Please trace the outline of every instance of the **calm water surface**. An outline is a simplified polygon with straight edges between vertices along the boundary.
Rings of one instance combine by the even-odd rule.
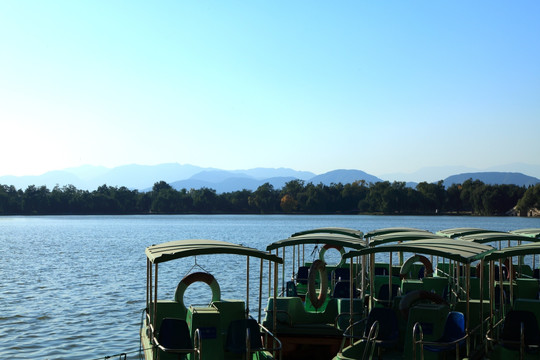
[[[522,228],[540,227],[540,219],[500,217],[472,217],[356,216],[192,216],[72,216],[38,217],[0,217],[0,240],[2,251],[2,275],[0,282],[0,359],[100,359],[119,353],[128,353],[128,359],[138,359],[140,321],[145,301],[145,287],[146,267],[144,249],[150,245],[177,239],[203,238],[230,241],[264,250],[267,244],[286,237],[295,232],[317,227],[332,226],[355,228],[365,232],[386,227],[413,227],[434,231],[457,227],[475,227],[506,231]],[[221,285],[222,298],[245,298],[245,284],[235,279],[246,272],[244,258],[198,257],[196,265],[213,273]],[[177,283],[196,263],[189,261],[165,263],[160,269],[160,297],[172,299]],[[204,285],[198,288],[196,283],[186,291],[186,304],[210,297],[210,290]],[[253,309],[258,308],[257,299],[251,299]],[[252,264],[253,272],[258,271],[258,264]]]

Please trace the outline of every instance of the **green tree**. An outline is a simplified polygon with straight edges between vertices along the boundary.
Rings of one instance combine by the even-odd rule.
[[[442,180],[437,183],[432,183],[422,182],[417,185],[416,188],[422,196],[422,210],[431,213],[437,212],[443,210],[445,205],[445,198],[446,192]]]
[[[36,187],[35,185],[30,185],[24,192],[22,200],[22,209],[23,213],[28,214],[44,214],[48,213],[50,209],[49,202],[49,197],[50,193],[49,189],[45,186]]]
[[[517,208],[521,214],[527,214],[532,208],[540,209],[540,183],[533,186],[529,187],[524,193],[521,199],[517,203]]]
[[[191,189],[190,192],[191,197],[193,200],[193,208],[196,212],[203,213],[210,213],[214,212],[217,208],[218,201],[218,197],[215,190],[204,187],[197,190]]]
[[[254,206],[260,213],[275,213],[279,207],[280,201],[279,194],[270,183],[264,183],[263,185],[259,186],[249,199],[250,206]]]

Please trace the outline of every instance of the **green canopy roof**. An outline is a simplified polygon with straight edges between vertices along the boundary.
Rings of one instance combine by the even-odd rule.
[[[444,241],[439,238],[437,239],[428,239],[412,241],[394,244],[383,245],[375,247],[371,247],[356,251],[350,251],[342,257],[345,259],[368,254],[386,252],[406,252],[437,256],[443,257],[449,259],[458,261],[462,263],[469,263],[480,259],[496,249],[488,245],[471,242],[462,240]]]
[[[279,263],[283,263],[283,259],[263,251],[248,247],[223,241],[198,239],[184,240],[172,241],[148,247],[145,252],[149,260],[153,263],[159,263],[186,257],[202,255],[219,254],[234,254],[259,258]]]
[[[396,227],[392,227],[394,228],[384,228],[371,231],[365,234],[365,238],[373,237],[375,236],[382,235],[399,232],[427,232],[427,230],[418,229],[414,228]]]
[[[270,251],[274,249],[301,244],[325,244],[345,247],[355,249],[360,249],[366,247],[366,242],[362,239],[355,236],[346,235],[339,233],[317,232],[319,233],[307,233],[303,235],[294,235],[286,239],[277,241],[267,246],[266,250]]]
[[[438,235],[445,236],[450,238],[454,238],[464,236],[475,234],[486,233],[488,232],[491,233],[495,231],[478,228],[472,228],[464,227],[462,228],[453,228],[442,230],[441,230],[435,233]]]
[[[521,235],[505,232],[491,232],[487,233],[482,233],[471,235],[464,236],[459,239],[467,241],[471,241],[479,243],[483,243],[499,241],[524,241],[528,242],[535,241],[540,241],[540,238],[537,238]]]
[[[495,260],[508,257],[529,255],[540,254],[540,243],[536,242],[534,243],[530,243],[514,246],[509,247],[499,250],[493,252],[484,258],[487,261]]]
[[[383,244],[394,242],[415,241],[425,239],[439,240],[448,241],[448,237],[439,236],[427,231],[420,231],[416,232],[412,231],[408,231],[406,232],[400,232],[390,233],[383,235],[379,235],[375,236],[370,239],[369,246],[379,246]]]
[[[520,229],[511,231],[511,233],[537,238],[540,238],[540,228],[527,228],[525,229]]]
[[[308,230],[303,231],[295,233],[290,237],[292,237],[309,234],[320,233],[340,234],[355,237],[362,239],[363,237],[363,232],[358,230],[348,228],[334,227],[325,227],[323,228],[319,228]]]

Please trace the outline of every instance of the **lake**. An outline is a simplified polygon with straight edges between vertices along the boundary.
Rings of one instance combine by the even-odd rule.
[[[287,237],[295,232],[318,227],[332,226],[354,228],[365,232],[386,227],[411,227],[435,231],[457,227],[475,227],[504,231],[533,227],[540,228],[540,218],[433,216],[325,216],[261,215],[148,215],[144,216],[82,216],[0,217],[0,242],[2,246],[2,276],[0,282],[0,359],[100,359],[120,353],[128,353],[127,359],[138,359],[139,329],[145,301],[146,266],[144,250],[147,246],[172,240],[200,238],[229,241],[264,250],[267,244]],[[223,299],[244,298],[245,286],[234,281],[236,276],[245,271],[244,261],[199,258],[197,265],[213,273],[221,286]],[[172,299],[177,282],[193,267],[194,263],[181,262],[172,266],[160,267],[160,297]],[[186,303],[193,299],[209,297],[209,287],[192,287],[186,293]]]

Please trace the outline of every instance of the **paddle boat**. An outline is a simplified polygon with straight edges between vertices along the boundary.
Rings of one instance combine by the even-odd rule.
[[[267,251],[274,252],[277,257],[280,251],[284,262],[281,271],[281,292],[278,298],[269,300],[263,325],[275,333],[280,339],[283,345],[283,359],[330,359],[338,351],[344,330],[353,318],[361,318],[363,313],[362,286],[364,277],[358,275],[362,268],[359,258],[355,263],[345,264],[343,257],[347,250],[361,249],[366,247],[362,231],[344,228],[319,228],[296,233],[288,238],[273,243],[267,246]],[[326,258],[330,249],[338,250],[340,259],[333,264],[328,264]],[[272,322],[273,317],[277,317],[277,324]],[[311,256],[306,256],[306,251],[310,252]]]
[[[264,261],[268,262],[270,269],[268,275],[270,297],[275,299],[277,292],[277,264],[284,262],[280,257],[263,251],[223,241],[209,240],[182,240],[168,242],[146,248],[147,268],[146,302],[140,336],[145,360],[188,359],[207,360],[250,359],[280,359],[281,343],[270,331],[261,324],[261,307]],[[223,273],[225,260],[231,255],[246,257],[246,278],[236,283],[246,285],[246,298],[241,300],[226,300],[222,298],[220,285],[214,276],[197,263],[197,256],[215,256],[216,274]],[[185,267],[190,260],[195,262],[178,283],[173,284],[176,288],[172,299],[162,299],[158,290],[158,270],[163,267],[174,274],[175,269]],[[251,258],[260,259],[259,290],[258,321],[250,315],[250,262]],[[210,287],[212,294],[208,302],[202,305],[196,304],[185,305],[184,296],[187,288],[195,282],[202,282]],[[175,267],[171,269],[169,264],[162,265],[173,260],[179,260],[174,263]],[[268,321],[271,325],[275,319]]]
[[[486,336],[487,343],[486,348],[488,358],[493,360],[514,358],[519,359],[540,359],[540,309],[539,284],[537,278],[518,277],[519,273],[515,273],[511,264],[509,274],[507,285],[510,289],[511,293],[509,300],[508,307],[498,312],[492,311],[490,315],[489,327]],[[513,263],[512,258],[517,257],[522,260],[526,257],[534,258],[540,254],[540,242],[535,242],[512,246],[494,252],[485,257],[484,261],[489,262],[494,270],[494,262],[500,262],[506,259],[510,259],[509,264]],[[490,286],[490,304],[498,301],[501,305],[504,300],[501,292],[495,293],[495,286]],[[496,284],[495,271],[491,271],[489,275],[491,284]],[[498,288],[503,288],[505,281],[500,277]]]
[[[370,242],[370,247],[355,251],[351,251],[344,255],[345,259],[369,256],[370,271],[370,290],[368,304],[369,312],[366,317],[348,327],[345,332],[341,347],[334,359],[339,360],[361,359],[370,354],[369,346],[375,345],[379,358],[396,359],[438,358],[440,352],[454,352],[457,359],[466,358],[483,351],[483,345],[473,341],[474,320],[481,308],[467,297],[470,284],[467,275],[463,283],[459,282],[460,272],[439,276],[436,270],[440,265],[447,264],[456,269],[465,268],[464,274],[471,274],[468,270],[472,264],[495,250],[492,246],[461,240],[449,240],[448,238],[424,232],[410,231],[389,233],[373,236]],[[388,254],[390,272],[383,283],[389,288],[389,296],[381,301],[377,288],[377,281],[382,278],[373,271],[375,266],[375,256]],[[408,259],[397,266],[398,273],[394,272],[393,257],[394,253],[409,255]],[[424,267],[423,277],[419,279],[413,265],[418,263],[418,267]],[[369,338],[373,324],[377,324],[377,336]]]

